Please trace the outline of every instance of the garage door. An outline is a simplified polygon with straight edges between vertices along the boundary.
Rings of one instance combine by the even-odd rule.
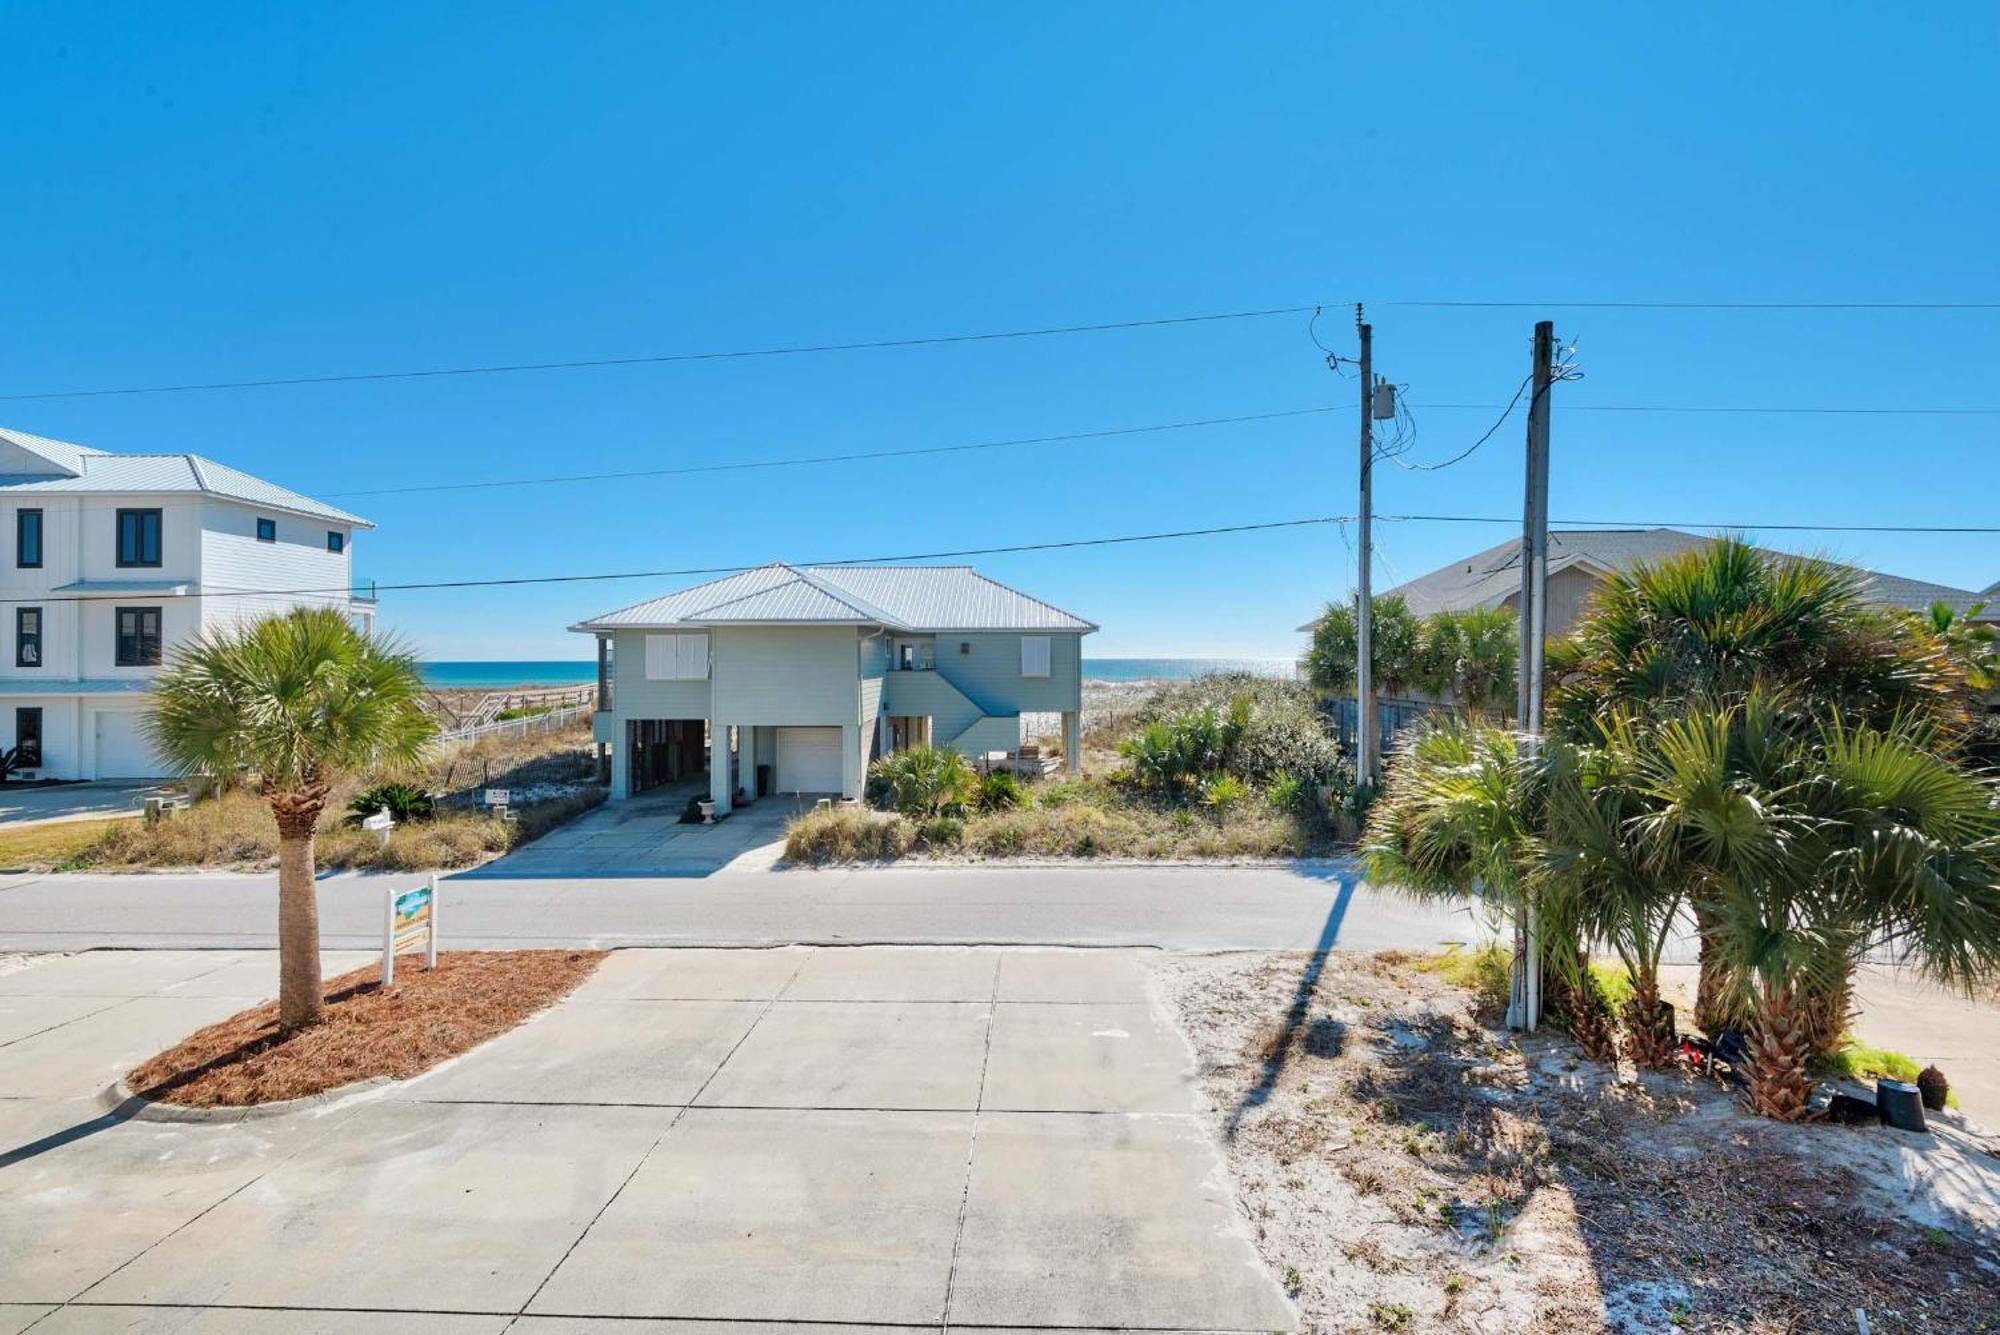
[[[776,781],[779,791],[791,793],[839,793],[842,789],[842,729],[835,727],[780,727],[777,731],[778,760]]]
[[[94,777],[102,779],[155,777],[165,772],[141,733],[138,711],[105,710],[95,713],[95,756]]]

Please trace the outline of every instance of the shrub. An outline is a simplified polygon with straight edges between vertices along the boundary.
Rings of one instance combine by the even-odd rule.
[[[966,827],[964,820],[953,816],[941,815],[929,818],[920,823],[917,829],[917,842],[924,847],[934,849],[954,849],[963,845]]]
[[[545,705],[506,706],[495,713],[493,717],[495,722],[501,722],[546,716],[553,712],[550,706]]]
[[[1010,813],[982,823],[974,831],[972,843],[975,851],[992,856],[1004,857],[1017,855],[1024,851],[1028,844],[1027,817]]]
[[[1271,806],[1280,811],[1298,813],[1310,806],[1311,800],[1311,788],[1292,773],[1281,773],[1273,779],[1265,795]]]
[[[1214,776],[1207,783],[1203,794],[1205,803],[1220,816],[1224,814],[1250,794],[1243,780],[1232,774],[1225,773]]]
[[[1019,809],[1031,803],[1026,787],[1015,774],[997,770],[981,779],[977,796],[978,809],[983,812]]]
[[[1128,761],[1130,779],[1139,786],[1158,793],[1177,793],[1217,771],[1227,769],[1252,717],[1252,704],[1246,696],[1233,699],[1226,715],[1211,707],[1190,710],[1153,722],[1120,744],[1119,751]]]
[[[430,794],[415,785],[401,782],[388,782],[375,785],[357,794],[348,804],[348,809],[356,823],[363,818],[386,810],[398,825],[431,820],[435,814],[435,803]]]
[[[914,747],[882,759],[871,768],[871,790],[881,794],[880,798],[901,814],[917,818],[962,812],[978,790],[978,779],[965,756],[948,748]]]
[[[820,864],[861,860],[890,860],[909,851],[915,835],[910,822],[897,815],[882,815],[849,806],[810,810],[793,820],[786,829],[785,856],[790,861]]]

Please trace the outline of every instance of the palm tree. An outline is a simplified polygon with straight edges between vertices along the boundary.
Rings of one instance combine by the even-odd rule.
[[[1381,694],[1395,697],[1420,679],[1420,624],[1401,597],[1387,594],[1370,600],[1373,614],[1371,659],[1376,687]],[[1344,604],[1329,603],[1315,627],[1304,663],[1307,680],[1321,690],[1339,695],[1354,690],[1358,656],[1358,598],[1351,598]]]
[[[1689,874],[1680,842],[1654,819],[1652,770],[1656,754],[1629,718],[1606,723],[1595,746],[1570,748],[1557,744],[1546,804],[1546,828],[1538,897],[1545,915],[1568,926],[1568,931],[1550,934],[1557,942],[1603,942],[1617,954],[1633,983],[1624,1011],[1628,1055],[1638,1065],[1658,1069],[1671,1066],[1677,1041],[1672,1006],[1660,999],[1659,964],[1685,900]],[[1581,958],[1558,960],[1578,986],[1591,986]]]
[[[179,647],[149,693],[146,727],[157,753],[178,773],[229,776],[246,771],[256,775],[277,824],[279,843],[280,1032],[289,1034],[317,1022],[323,1014],[314,860],[314,833],[337,777],[377,766],[407,766],[423,756],[436,727],[419,703],[425,693],[413,657],[396,644],[359,633],[341,613],[329,608],[299,608],[234,627],[219,627]]]
[[[1503,715],[1516,694],[1515,674],[1518,651],[1518,618],[1503,608],[1438,612],[1422,622],[1423,685],[1436,695],[1455,701],[1460,707],[1477,716],[1491,718]]]
[[[1859,572],[1817,559],[1774,555],[1732,537],[1609,577],[1570,636],[1550,646],[1550,731],[1586,745],[1605,721],[1620,713],[1671,719],[1694,701],[1739,702],[1756,690],[1774,690],[1773,703],[1804,723],[1835,713],[1880,727],[1919,718],[1958,732],[1971,717],[1965,679],[1938,638],[1913,617],[1880,611],[1865,603]],[[1721,955],[1709,947],[1715,928],[1715,906],[1696,893],[1691,905],[1702,944],[1695,1022],[1710,1034],[1740,1023],[1727,998],[1743,994],[1725,975]]]
[[[1751,1106],[1768,1117],[1797,1121],[1806,1111],[1816,1041],[1815,1000],[1843,987],[1860,942],[1884,946],[1938,981],[1967,990],[2000,965],[2000,790],[1935,754],[1921,732],[1850,723],[1836,715],[1815,728],[1760,692],[1737,704],[1698,707],[1656,734],[1658,760],[1650,782],[1652,836],[1679,846],[1698,874],[1714,916],[1712,943],[1727,966],[1749,1017]]]
[[[1495,916],[1533,914],[1547,965],[1575,965],[1583,957],[1574,940],[1574,925],[1535,902],[1534,870],[1541,856],[1546,794],[1556,763],[1547,751],[1539,756],[1519,748],[1514,734],[1479,721],[1440,716],[1421,722],[1389,771],[1383,790],[1370,807],[1361,852],[1370,878],[1422,897],[1473,897],[1484,901]],[[1597,1017],[1594,991],[1564,986],[1584,973],[1579,967],[1552,967],[1544,972],[1552,981],[1544,1006],[1550,1020],[1588,1028]]]

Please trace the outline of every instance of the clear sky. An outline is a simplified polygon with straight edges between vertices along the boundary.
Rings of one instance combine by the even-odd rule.
[[[1351,352],[1353,299],[1371,302],[1379,366],[1418,403],[1501,404],[1526,373],[1533,320],[1553,317],[1587,377],[1557,394],[1551,510],[1558,520],[2000,523],[2000,417],[1688,415],[1570,411],[1588,405],[2000,407],[2000,312],[1669,312],[1564,308],[1558,301],[2000,301],[2000,11],[1989,5],[1616,6],[1546,13],[1509,5],[1013,4],[10,6],[0,393],[760,347],[1328,303],[1320,337]],[[192,449],[360,511],[380,526],[355,543],[360,576],[387,583],[883,555],[1345,513],[1356,504],[1352,413],[1082,443],[728,475],[360,498],[353,490],[1039,436],[1352,402],[1295,316],[1132,332],[822,356],[313,387],[0,403],[0,423],[119,450]],[[1102,623],[1092,654],[1288,655],[1296,626],[1352,579],[1339,531],[1314,529],[977,560],[982,569]],[[586,657],[566,624],[676,584],[676,580],[384,596],[383,618],[435,658]],[[1518,515],[1522,436],[1518,417],[1468,462],[1436,475],[1381,469],[1380,511]],[[1966,587],[2000,580],[2000,538],[1762,534],[1883,569]],[[1505,528],[1396,522],[1378,534],[1384,584],[1504,539]],[[1455,454],[1495,413],[1419,406],[1416,461]],[[1396,306],[1412,300],[1551,302],[1518,310]]]

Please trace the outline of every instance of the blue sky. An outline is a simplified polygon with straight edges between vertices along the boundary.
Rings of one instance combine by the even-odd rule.
[[[4,393],[720,349],[1116,320],[1328,302],[1321,337],[1348,350],[1353,299],[1371,302],[1379,367],[1420,403],[1503,403],[1525,372],[1533,320],[1553,317],[1587,376],[1557,397],[1551,510],[1558,519],[1993,524],[1999,417],[1682,415],[1565,411],[1588,404],[2000,407],[2000,312],[1689,312],[1401,307],[1398,300],[2000,301],[2000,171],[1992,7],[1694,6],[1550,17],[1507,6],[910,5],[15,7],[9,17]],[[1348,513],[1354,509],[1352,415],[912,460],[603,484],[342,498],[360,489],[1038,436],[1349,402],[1296,316],[1126,333],[767,360],[228,392],[0,403],[0,423],[120,450],[193,449],[363,512],[380,525],[356,544],[360,575],[383,583],[841,558]],[[1297,625],[1352,579],[1339,532],[1317,529],[978,560],[983,569],[1102,623],[1092,654],[1290,654]],[[435,658],[584,657],[566,624],[673,582],[384,595],[384,619]],[[1519,419],[1468,462],[1436,475],[1381,470],[1380,511],[1519,514]],[[2000,538],[1831,535],[1781,539],[1895,572],[1976,588],[2000,578]],[[1503,539],[1505,528],[1393,523],[1378,534],[1386,583]],[[1456,453],[1494,414],[1419,407],[1418,461]]]

